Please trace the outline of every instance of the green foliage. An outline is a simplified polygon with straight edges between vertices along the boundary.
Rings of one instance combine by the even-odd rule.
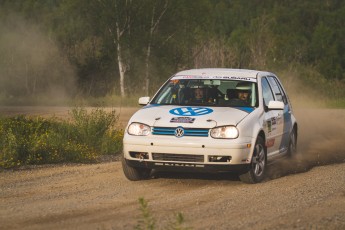
[[[114,126],[115,123],[118,118],[116,115],[115,111],[111,111],[109,115],[103,110],[97,108],[90,113],[87,112],[86,109],[80,108],[76,108],[72,109],[71,116],[73,120],[72,126],[76,132],[69,133],[70,137],[74,137],[78,142],[83,143],[88,143],[88,145],[93,147],[94,151],[95,150],[102,153],[106,151],[103,150],[109,148],[108,143],[112,143],[112,138],[116,137],[116,133],[109,133],[110,128]],[[109,137],[110,141],[108,139]]]
[[[148,229],[153,230],[155,227],[155,221],[151,213],[148,208],[148,204],[147,201],[144,200],[144,198],[139,198],[140,210],[142,213],[142,219],[138,221],[138,224],[135,229],[139,230]]]
[[[178,0],[168,1],[168,8],[151,35],[152,18],[157,19],[164,10],[165,1],[145,0],[140,1],[110,0],[89,1],[75,0],[48,1],[26,0],[19,1],[3,0],[0,4],[0,102],[29,96],[35,99],[48,92],[55,98],[61,98],[61,95],[94,98],[120,95],[119,85],[118,48],[116,44],[120,44],[126,76],[124,81],[127,95],[140,94],[145,91],[144,79],[147,67],[150,78],[150,90],[151,94],[172,74],[180,69],[206,67],[227,67],[285,71],[286,66],[296,62],[306,68],[313,67],[316,80],[320,74],[325,81],[336,82],[345,80],[345,26],[345,1],[330,0],[286,1],[201,0],[195,1]],[[149,63],[145,63],[149,44],[151,44]],[[121,38],[115,36],[117,23],[120,27]],[[315,84],[316,90],[321,86]]]
[[[135,229],[140,230],[153,230],[157,228],[156,220],[154,218],[150,210],[149,211],[148,202],[143,198],[139,198],[140,210],[142,214],[141,219],[139,219],[138,223],[135,228]],[[176,214],[175,220],[172,220],[167,223],[167,225],[162,227],[162,229],[177,230],[183,230],[192,229],[188,227],[184,227],[185,223],[183,222],[185,221],[183,216],[180,212]]]
[[[115,154],[122,149],[122,130],[115,129],[114,125],[118,118],[114,111],[107,113],[99,108],[88,113],[84,108],[74,108],[71,113],[72,119],[69,121],[55,119],[57,118],[45,119],[40,117],[32,118],[22,116],[0,118],[0,168],[9,168],[23,165],[52,163],[69,162],[93,162],[97,161],[99,156],[107,154]]]

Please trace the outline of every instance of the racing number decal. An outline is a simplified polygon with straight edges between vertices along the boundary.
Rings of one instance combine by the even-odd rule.
[[[169,112],[174,115],[183,116],[200,116],[212,113],[213,111],[212,109],[203,107],[183,107],[179,108],[171,109]]]

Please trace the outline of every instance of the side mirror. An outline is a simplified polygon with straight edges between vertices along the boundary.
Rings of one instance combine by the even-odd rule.
[[[280,101],[269,101],[268,106],[267,106],[269,110],[283,110],[284,108],[284,103]]]
[[[149,103],[150,99],[150,97],[140,97],[138,101],[139,105],[147,105]]]

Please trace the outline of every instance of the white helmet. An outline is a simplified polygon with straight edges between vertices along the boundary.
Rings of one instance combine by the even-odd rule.
[[[251,83],[247,82],[240,82],[236,85],[236,89],[239,91],[249,91],[247,92],[251,91]]]

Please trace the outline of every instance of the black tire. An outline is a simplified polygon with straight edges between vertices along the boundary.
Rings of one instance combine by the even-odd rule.
[[[254,149],[254,151],[250,165],[250,166],[249,170],[245,173],[238,176],[242,182],[252,184],[261,182],[265,177],[266,170],[267,164],[267,158],[264,140],[261,136],[258,136]]]
[[[125,175],[128,180],[135,181],[149,179],[150,177],[151,169],[143,168],[137,168],[129,166],[126,162],[125,158],[123,156],[122,159],[122,165],[123,171]]]
[[[294,127],[291,133],[290,134],[289,141],[288,152],[288,156],[290,157],[294,157],[292,156],[296,155],[297,151],[297,133],[295,128]]]

